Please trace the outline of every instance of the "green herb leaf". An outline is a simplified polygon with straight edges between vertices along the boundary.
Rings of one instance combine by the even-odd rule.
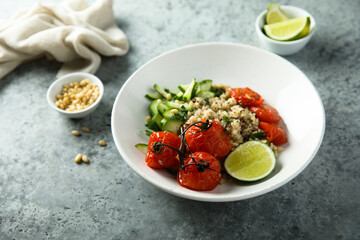
[[[170,119],[172,120],[176,120],[185,121],[187,118],[187,114],[183,112],[179,111],[178,113],[171,116]]]
[[[144,134],[148,136],[149,136],[155,131],[148,130],[144,130],[140,132]]]
[[[255,138],[260,139],[266,138],[265,137],[265,132],[254,132],[256,133],[252,133],[249,137],[255,139]]]
[[[229,118],[225,115],[222,116],[223,121],[227,122],[231,122],[234,120]]]
[[[218,97],[224,93],[225,93],[225,90],[220,88],[217,88],[217,89],[213,91],[216,97]]]

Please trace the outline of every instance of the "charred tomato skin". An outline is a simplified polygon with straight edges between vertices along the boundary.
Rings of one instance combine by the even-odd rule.
[[[261,96],[261,95],[251,89],[247,87],[245,88],[231,88],[230,91],[230,96],[236,99],[237,103],[244,107],[259,106],[264,102],[264,100]]]
[[[265,136],[267,137],[267,140],[277,146],[287,143],[287,137],[285,131],[280,125],[276,124],[269,123],[263,122],[259,122],[259,128],[265,132]]]
[[[273,107],[267,104],[263,104],[259,106],[254,106],[249,108],[250,111],[256,114],[256,117],[261,121],[269,123],[278,123],[281,119],[281,118],[277,110]]]
[[[158,131],[160,132],[155,132],[151,134],[148,144],[148,150],[145,159],[146,164],[150,167],[156,169],[177,167],[179,165],[178,156],[178,152],[166,146],[162,146],[160,152],[154,152],[153,145],[154,147],[154,143],[159,142],[170,146],[176,149],[179,149],[181,144],[181,138],[170,132],[166,132]]]
[[[198,191],[210,191],[214,189],[220,182],[221,178],[221,166],[219,162],[215,157],[208,153],[204,152],[196,152],[189,155],[184,161],[184,165],[191,164],[195,163],[193,159],[198,162],[201,160],[206,162],[210,164],[210,168],[209,168],[204,171],[198,171],[198,167],[196,165],[192,165],[186,166],[184,170],[180,168],[178,172],[177,179],[179,184],[184,187],[190,189]]]
[[[191,152],[206,152],[210,154],[219,159],[224,157],[231,151],[232,145],[230,140],[230,136],[226,133],[220,123],[214,120],[209,121],[213,124],[208,130],[197,133],[200,129],[198,124],[189,128],[185,135],[187,144]],[[205,119],[200,121],[205,122]]]

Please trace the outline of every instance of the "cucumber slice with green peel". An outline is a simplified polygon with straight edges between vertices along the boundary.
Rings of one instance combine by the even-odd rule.
[[[178,110],[178,113],[172,113],[171,110],[168,110],[164,112],[163,115],[164,118],[172,120],[178,120],[185,121],[187,117],[187,114],[185,112]]]
[[[191,84],[188,84],[184,85],[179,85],[178,88],[181,92],[185,93],[185,92],[190,85]]]
[[[189,101],[193,98],[195,91],[196,79],[194,78],[189,86],[184,93],[183,97],[184,101]]]
[[[215,97],[215,93],[211,91],[206,90],[202,90],[196,94],[196,97],[199,97],[207,99]]]
[[[193,96],[196,96],[197,93],[200,92],[200,87],[198,82],[195,82],[195,84],[193,92]]]
[[[212,89],[212,80],[208,79],[201,81],[199,84],[198,88],[201,89],[198,91],[211,91]]]
[[[161,114],[159,112],[157,113],[153,116],[152,121],[153,121],[157,124],[160,129],[161,129],[161,124],[162,126],[161,122],[163,118]]]
[[[155,86],[153,86],[156,91],[165,98],[167,98],[168,93],[162,88],[160,87],[156,84],[153,85]]]
[[[161,120],[162,128],[163,131],[166,131],[171,132],[175,134],[178,134],[182,125],[183,125],[183,121],[179,120],[173,120],[164,118],[164,119]]]
[[[148,146],[147,144],[139,143],[134,146],[141,152],[145,154],[147,154]]]
[[[151,119],[145,126],[154,131],[160,131],[161,129],[157,123],[156,124],[155,120]]]
[[[157,113],[158,113],[158,110],[157,110],[159,103],[157,100],[153,100],[150,104],[149,109],[149,113],[152,117],[153,116]]]
[[[172,97],[176,100],[182,100],[183,92],[179,91],[181,92],[179,92],[174,96]]]
[[[158,112],[159,112],[162,116],[164,112],[170,109],[166,104],[166,102],[164,103],[159,103],[157,107]]]
[[[184,111],[193,111],[193,107],[192,107],[187,103],[182,104],[170,101],[169,101],[167,102],[166,103],[166,104],[169,108],[174,109],[176,109]]]
[[[165,91],[166,92],[170,94],[172,95],[170,96],[175,96],[178,92],[173,91],[168,89],[164,89]]]
[[[150,93],[145,95],[146,98],[150,100],[154,100],[163,98],[163,97],[160,93],[156,92],[152,93]]]

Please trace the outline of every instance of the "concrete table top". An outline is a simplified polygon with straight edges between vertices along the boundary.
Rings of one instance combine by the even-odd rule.
[[[304,8],[313,15],[317,23],[317,31],[306,47],[299,53],[285,58],[305,73],[319,92],[326,111],[326,130],[323,142],[316,156],[307,168],[293,180],[277,190],[255,198],[242,201],[223,203],[205,203],[180,198],[161,191],[136,175],[122,159],[113,142],[110,123],[112,106],[118,92],[128,77],[138,68],[151,59],[162,53],[188,44],[208,42],[230,42],[259,46],[254,28],[255,17],[268,6],[269,1],[204,0],[200,1],[141,0],[135,1],[114,0],[114,11],[117,23],[129,38],[131,49],[125,57],[103,57],[101,66],[96,75],[104,81],[105,93],[101,106],[89,117],[79,120],[67,119],[51,109],[46,100],[46,92],[61,65],[57,62],[41,59],[23,64],[0,81],[0,239],[340,239],[360,239],[360,146],[360,22],[359,18],[360,2],[356,0],[343,2],[334,0],[305,1],[283,1],[279,3]],[[0,18],[7,18],[19,8],[34,5],[34,0],[1,1]],[[88,165],[76,165],[73,160],[76,154],[86,152],[92,162]],[[92,131],[79,137],[71,136],[71,131],[84,126],[89,127]],[[107,143],[107,147],[101,147],[96,143],[103,138]]]

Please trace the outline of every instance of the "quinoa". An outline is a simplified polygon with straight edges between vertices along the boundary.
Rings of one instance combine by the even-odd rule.
[[[235,98],[230,97],[228,86],[223,86],[213,85],[214,88],[224,88],[224,93],[218,97],[211,98],[206,100],[198,97],[193,98],[188,104],[194,108],[194,111],[189,111],[185,125],[190,125],[203,119],[215,120],[219,122],[227,134],[231,137],[231,142],[234,149],[241,144],[249,140],[251,134],[262,131],[259,127],[259,120],[254,113],[238,104]],[[268,145],[270,145],[276,156],[278,151],[282,150],[271,143]],[[261,141],[267,142],[267,140],[263,140]]]

